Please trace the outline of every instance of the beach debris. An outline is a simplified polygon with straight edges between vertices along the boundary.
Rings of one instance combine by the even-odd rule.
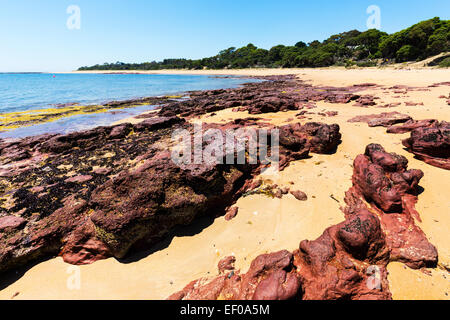
[[[338,203],[339,203],[341,202],[337,199],[335,197],[332,193],[330,196],[331,200],[332,199]]]

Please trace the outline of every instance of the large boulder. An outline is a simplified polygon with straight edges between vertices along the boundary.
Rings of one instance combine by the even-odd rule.
[[[431,165],[445,169],[450,170],[450,123],[445,121],[438,123],[436,122],[429,126],[423,127],[419,127],[411,131],[411,136],[403,141],[403,145],[418,158]]]

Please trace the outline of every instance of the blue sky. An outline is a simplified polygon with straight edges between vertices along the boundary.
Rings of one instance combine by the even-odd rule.
[[[368,16],[366,10],[369,5],[378,5],[381,10],[381,30],[391,33],[423,20],[438,16],[449,20],[450,1],[446,0],[369,0],[239,0],[87,0],[0,0],[0,72],[21,71],[69,71],[84,65],[116,61],[139,62],[158,60],[169,57],[199,58],[214,55],[220,50],[233,46],[238,47],[251,43],[267,49],[276,44],[292,45],[301,40],[307,42],[317,39],[322,40],[333,34],[352,29],[365,30]],[[66,12],[69,5],[78,5],[81,11],[81,28],[77,30],[68,30],[66,23],[70,15]]]

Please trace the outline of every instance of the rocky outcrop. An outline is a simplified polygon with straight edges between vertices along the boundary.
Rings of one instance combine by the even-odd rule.
[[[390,261],[400,261],[412,268],[435,267],[438,259],[436,248],[429,243],[424,233],[414,222],[421,219],[414,207],[417,200],[417,185],[424,174],[419,170],[407,170],[407,158],[392,153],[388,153],[379,145],[373,144],[366,147],[365,153],[357,157],[354,162],[353,185],[346,194],[345,221],[326,229],[320,237],[314,241],[302,240],[298,249],[292,253],[285,251],[258,256],[251,264],[249,271],[242,275],[239,270],[229,270],[212,279],[203,278],[192,282],[181,291],[172,295],[168,299],[251,299],[255,300],[272,299],[302,299],[309,300],[332,299],[356,300],[365,299],[391,299],[386,267]]]
[[[398,212],[402,210],[402,197],[407,193],[414,194],[420,180],[423,176],[423,172],[419,170],[406,170],[408,161],[405,157],[392,153],[386,153],[380,145],[372,144],[367,147],[366,153],[357,157],[354,162],[354,174],[352,179],[354,187],[367,199],[374,202],[373,203],[385,212]]]
[[[296,123],[279,127],[279,140],[280,146],[285,147],[280,150],[280,166],[282,168],[292,160],[298,160],[307,157],[310,152],[323,154],[336,152],[335,151],[341,142],[340,127],[336,124],[329,125],[325,124],[312,122],[303,125]]]
[[[418,158],[431,165],[445,169],[450,170],[450,123],[445,121],[439,122],[433,121],[425,126],[419,126],[411,131],[411,135],[410,138],[403,140],[403,144],[409,152],[413,153]]]
[[[286,250],[274,253],[258,256],[252,263],[247,273],[241,274],[239,270],[230,270],[212,279],[203,278],[192,282],[182,290],[169,297],[170,300],[214,300],[218,299],[239,300],[278,300],[299,299],[310,300],[353,299],[390,299],[385,266],[389,256],[384,237],[378,219],[368,212],[363,212],[340,224],[327,229],[321,237],[314,241],[302,241],[298,250],[291,253]]]
[[[389,127],[395,124],[407,122],[413,120],[410,116],[396,112],[389,112],[391,113],[386,113],[367,115],[357,116],[348,120],[348,122],[352,123],[357,122],[366,122],[369,127],[376,127],[378,126]]]
[[[314,87],[303,82],[294,75],[289,75],[285,76],[273,76],[264,78],[266,81],[255,83],[246,83],[243,88],[213,90],[190,93],[191,99],[179,102],[170,103],[162,107],[159,113],[160,116],[177,116],[188,117],[206,114],[229,108],[238,111],[246,111],[250,114],[262,114],[295,110],[310,109],[313,102],[322,101],[330,103],[349,103],[354,101],[361,106],[369,106],[376,105],[375,97],[367,95],[363,96],[357,94],[358,91],[363,91],[372,86],[371,84],[367,85],[344,87]]]
[[[0,152],[0,190],[2,194],[2,200],[0,204],[0,218],[5,226],[0,232],[0,271],[7,270],[44,256],[61,254],[66,261],[79,264],[88,263],[110,256],[115,253],[101,237],[101,231],[92,219],[96,212],[93,195],[97,193],[96,189],[104,185],[114,177],[129,171],[142,161],[146,156],[159,151],[154,142],[166,140],[172,127],[181,126],[183,122],[180,118],[161,118],[136,125],[129,124],[110,127],[101,127],[86,131],[62,135],[47,135],[19,140],[2,144]]]
[[[435,124],[439,121],[431,119],[428,119],[424,120],[409,120],[403,124],[390,126],[387,130],[387,133],[400,134],[410,132],[417,128],[428,127],[435,125]]]
[[[66,262],[74,264],[86,264],[112,256],[123,259],[129,251],[150,247],[178,226],[191,224],[199,216],[223,214],[250,185],[253,178],[266,165],[258,162],[238,164],[237,155],[233,152],[231,162],[201,162],[197,164],[174,163],[170,150],[173,145],[172,132],[176,129],[184,129],[193,134],[194,126],[177,117],[161,117],[155,116],[136,124],[125,124],[62,135],[52,135],[30,138],[2,144],[0,152],[0,190],[3,196],[0,206],[0,272],[11,269],[44,256],[61,255]],[[308,157],[310,152],[331,152],[340,141],[339,126],[314,123],[302,126],[294,124],[289,128],[280,129],[280,169],[286,167],[291,161]],[[248,117],[224,124],[209,124],[203,129],[217,129],[224,137],[227,130],[249,127],[256,128],[256,133],[268,124]],[[270,135],[266,141],[260,141],[270,153],[271,139]],[[217,142],[203,140],[202,151]],[[229,212],[228,219],[238,212]]]
[[[341,135],[339,131],[340,129],[339,125],[335,124],[330,125],[316,122],[310,122],[303,125],[296,123],[280,127],[280,144],[289,143],[285,136],[294,137],[302,137],[306,138],[311,146],[310,151],[316,153],[324,154],[334,152],[341,141]]]
[[[387,132],[397,134],[411,132],[410,138],[403,140],[403,144],[409,152],[413,153],[417,158],[431,165],[445,169],[450,170],[450,123],[444,121],[440,122],[434,119],[426,119],[424,120],[410,120],[400,125],[395,125],[388,127]]]
[[[436,248],[430,244],[422,230],[415,224],[415,220],[421,221],[419,214],[414,207],[417,200],[418,184],[423,175],[422,171],[413,169],[407,170],[408,161],[405,157],[385,152],[380,145],[372,144],[367,147],[365,154],[357,157],[354,164],[353,186],[346,194],[345,200],[347,204],[345,212],[348,217],[354,215],[362,209],[368,209],[379,217],[381,224],[386,235],[386,241],[391,253],[391,261],[401,261],[413,268],[430,267],[436,266],[438,257]]]
[[[378,220],[374,215],[361,209],[355,216],[349,218],[344,222],[329,228],[315,241],[302,241],[298,250],[294,252],[295,257],[294,264],[302,284],[302,298],[306,300],[336,300],[340,299],[349,300],[384,300],[392,298],[388,286],[387,275],[385,267],[389,256],[389,250],[386,246],[385,238]]]

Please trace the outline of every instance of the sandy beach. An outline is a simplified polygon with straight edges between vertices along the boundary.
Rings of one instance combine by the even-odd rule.
[[[344,204],[343,195],[351,186],[352,167],[353,159],[364,151],[366,144],[379,143],[387,150],[405,156],[409,161],[409,167],[421,170],[426,174],[420,183],[424,190],[420,195],[416,207],[423,222],[415,221],[439,251],[439,268],[427,270],[413,270],[400,263],[392,263],[388,266],[390,287],[394,299],[449,299],[450,289],[450,237],[448,233],[450,222],[450,171],[428,165],[404,149],[401,140],[408,137],[410,133],[391,135],[382,127],[371,128],[365,123],[351,123],[347,121],[356,116],[395,111],[409,115],[416,120],[431,119],[450,121],[450,106],[439,96],[449,96],[449,86],[427,87],[433,84],[450,80],[448,69],[412,68],[360,69],[324,68],[319,69],[255,69],[208,71],[161,71],[144,73],[229,75],[238,76],[257,76],[294,74],[302,80],[314,86],[346,86],[365,83],[374,83],[381,85],[361,92],[379,97],[384,104],[401,102],[400,106],[390,109],[375,107],[357,107],[350,104],[338,104],[319,101],[313,115],[309,114],[302,122],[314,121],[339,124],[342,135],[342,143],[336,153],[329,155],[315,154],[313,158],[296,161],[277,175],[268,177],[276,184],[304,191],[308,196],[308,200],[302,203],[289,194],[278,200],[255,194],[240,198],[236,204],[239,209],[238,215],[231,222],[219,217],[212,221],[203,220],[185,228],[147,252],[135,254],[123,261],[112,258],[96,262],[91,265],[76,267],[64,263],[60,257],[41,262],[24,271],[10,277],[5,283],[0,285],[0,299],[165,299],[171,294],[181,289],[194,279],[217,275],[217,263],[224,257],[231,255],[236,256],[236,267],[244,272],[248,269],[250,262],[258,255],[283,249],[295,250],[302,239],[316,239],[328,227],[344,220],[344,215],[340,209]],[[234,119],[248,117],[248,112],[234,112],[230,109],[226,109],[208,114],[190,120],[191,122],[224,123]],[[287,124],[300,121],[295,116],[298,111],[253,115],[275,125]],[[399,94],[385,89],[395,85],[403,85],[425,88],[429,91],[410,91],[406,94]],[[81,273],[81,288],[74,289],[67,285],[75,271]],[[317,114],[326,111],[338,111],[338,116],[328,117]],[[404,102],[424,103],[422,105],[406,106]],[[120,123],[140,121],[136,119],[124,119]]]

